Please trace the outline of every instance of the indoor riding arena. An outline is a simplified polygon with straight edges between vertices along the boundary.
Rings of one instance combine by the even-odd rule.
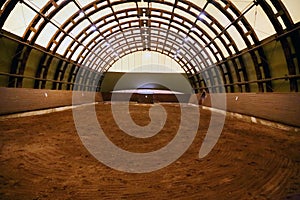
[[[300,200],[300,0],[142,0],[138,1],[108,0],[2,0],[0,8],[0,199],[10,200],[137,199],[236,200]]]

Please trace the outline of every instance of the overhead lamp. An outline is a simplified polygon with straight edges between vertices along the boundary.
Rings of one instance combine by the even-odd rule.
[[[174,53],[173,57],[175,60],[180,52],[180,50],[177,50],[175,54]]]
[[[150,58],[151,56],[151,52],[147,49],[144,55],[146,58]]]
[[[197,29],[196,27],[193,27],[189,30],[194,31],[198,30]]]
[[[205,15],[205,14],[201,12],[198,17],[199,21],[200,20],[204,19]]]
[[[114,51],[113,56],[115,56],[115,58],[119,58],[119,54],[115,52]]]
[[[98,28],[94,25],[92,25],[90,29],[93,31],[96,31],[97,29]]]
[[[84,12],[82,10],[79,14],[80,19],[81,18],[85,16]]]
[[[148,2],[140,1],[142,2],[138,2],[138,7],[141,8],[148,8]]]

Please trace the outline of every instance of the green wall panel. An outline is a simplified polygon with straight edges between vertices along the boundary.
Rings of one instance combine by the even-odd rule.
[[[275,78],[276,77],[282,77],[289,74],[288,73],[287,65],[284,53],[280,42],[279,41],[275,41],[273,42],[268,44],[264,46],[264,50],[267,58],[270,69],[271,77]],[[290,88],[289,83],[289,81],[284,79],[279,79],[281,80],[276,80],[272,81],[272,88],[273,92],[289,92]]]
[[[16,49],[18,45],[16,42],[9,40],[5,39],[7,38],[0,37],[0,71],[6,73],[10,73],[10,70],[11,64],[16,52]],[[0,87],[7,87],[9,81],[9,77],[5,75],[0,75]]]
[[[34,49],[32,49],[27,62],[26,64],[26,68],[24,74],[25,76],[34,77],[36,76],[37,68],[37,67],[39,64],[41,58],[43,54],[41,54],[43,53]],[[26,88],[33,88],[35,80],[33,79],[24,78],[23,81],[23,87]]]

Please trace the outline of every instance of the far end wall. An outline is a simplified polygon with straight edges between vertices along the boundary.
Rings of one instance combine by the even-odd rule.
[[[186,74],[172,73],[134,73],[112,72],[106,72],[101,87],[101,92],[110,92],[116,90],[115,86],[121,78],[125,77],[122,75],[126,75],[126,84],[124,84],[118,87],[117,90],[121,90],[134,89],[140,88],[143,86],[147,85],[153,89],[165,89],[165,87],[163,87],[163,83],[167,83],[173,87],[173,91],[176,91],[184,93],[191,93],[190,88],[189,88],[185,86],[187,85],[182,83],[183,79],[180,80],[182,81],[178,81],[180,77],[181,78],[184,78],[190,87],[189,82],[190,81],[186,78]],[[161,86],[158,85],[160,84]]]

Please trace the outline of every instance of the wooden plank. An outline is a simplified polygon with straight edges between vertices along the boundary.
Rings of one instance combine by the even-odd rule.
[[[232,112],[243,114],[260,118],[289,125],[300,127],[300,108],[299,104],[300,100],[300,93],[228,93],[226,95],[227,111]],[[203,105],[211,107],[210,95],[207,95],[207,97],[204,101]],[[220,108],[221,104],[217,104],[213,106],[216,108]],[[217,100],[219,94],[210,94],[215,96]]]
[[[64,106],[68,106],[72,105],[72,95],[73,95],[72,91],[60,90],[48,90],[21,88],[0,88],[0,115],[16,113],[43,109],[59,107]],[[91,100],[92,95],[95,95],[95,101],[99,102],[103,101],[100,93],[89,92],[85,92],[79,95],[81,103],[92,103]]]

